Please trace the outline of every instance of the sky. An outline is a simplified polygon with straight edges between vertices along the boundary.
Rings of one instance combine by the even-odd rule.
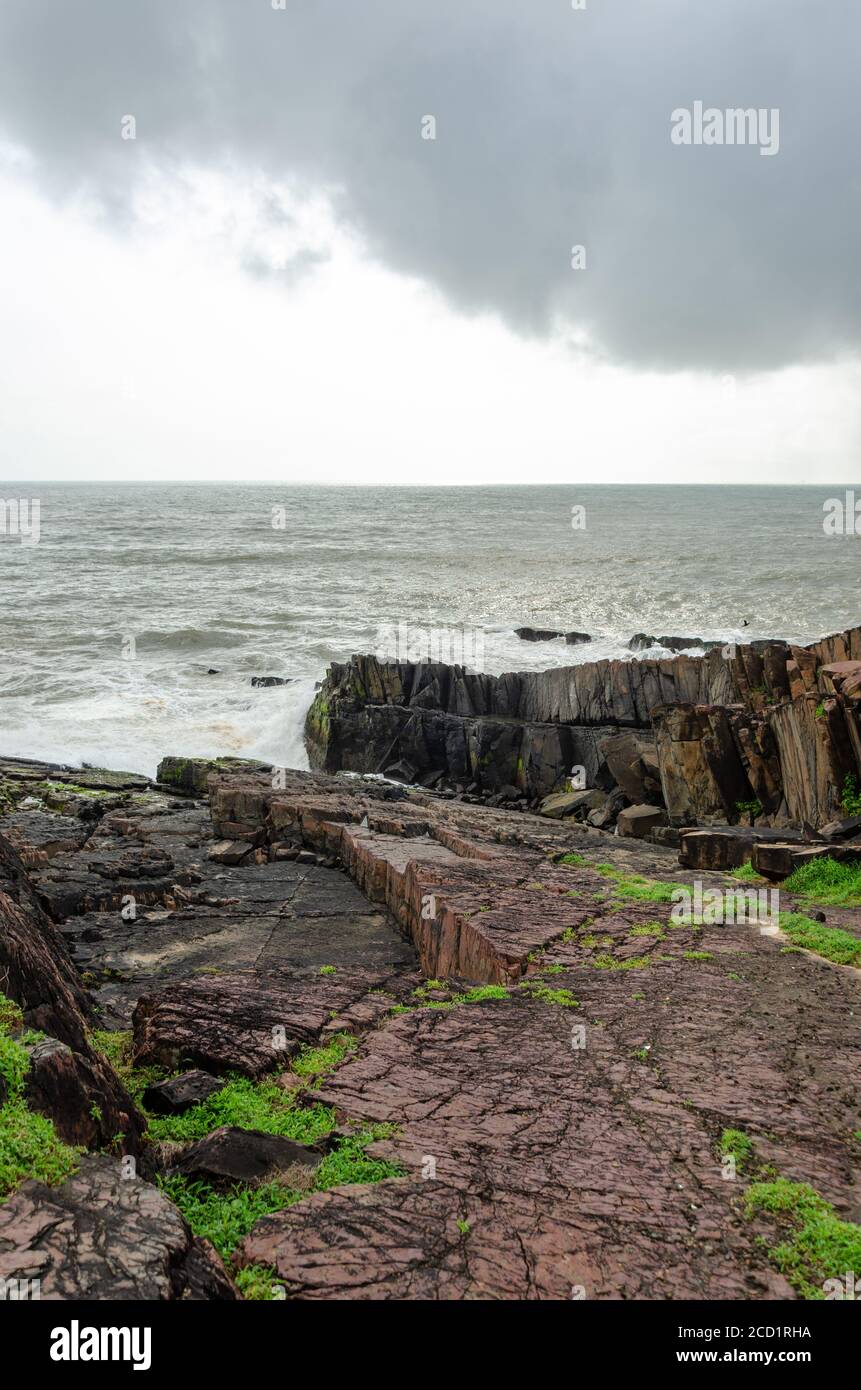
[[[857,269],[861,174],[855,146],[860,10],[848,0],[720,0],[374,0],[4,0],[0,10],[0,478],[11,480],[309,481],[366,483],[853,482],[861,431],[861,291]],[[726,110],[758,113],[732,144]],[[702,139],[680,143],[681,114],[697,127]]]

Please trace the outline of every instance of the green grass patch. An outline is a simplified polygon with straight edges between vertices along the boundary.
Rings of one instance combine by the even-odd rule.
[[[323,1075],[341,1064],[350,1052],[356,1049],[358,1045],[356,1038],[346,1033],[339,1033],[334,1036],[329,1043],[319,1047],[304,1047],[293,1063],[292,1070],[299,1076]]]
[[[639,925],[631,929],[630,935],[638,937],[650,937],[663,940],[665,936],[664,926],[658,921]]]
[[[728,876],[741,881],[753,881],[762,882],[766,881],[753,868],[752,863],[748,863],[728,871]]]
[[[19,1004],[0,993],[0,1031],[16,1031],[23,1027],[23,1014]]]
[[[90,1038],[92,1044],[110,1063],[138,1107],[143,1109],[143,1094],[148,1086],[166,1078],[169,1074],[165,1068],[158,1066],[135,1067],[133,1063],[133,1047],[131,1031],[94,1030]]]
[[[831,928],[798,913],[779,913],[780,927],[795,947],[809,950],[835,963],[848,965],[861,966],[861,940],[840,928]]]
[[[808,1185],[781,1178],[774,1181],[755,1183],[744,1194],[746,1214],[763,1213],[777,1217],[786,1228],[786,1238],[768,1251],[770,1258],[792,1286],[805,1299],[820,1300],[826,1297],[823,1285],[828,1278],[843,1279],[847,1271],[861,1271],[861,1227],[838,1218],[833,1207]]]
[[[79,1150],[65,1144],[60,1140],[50,1120],[29,1110],[22,1097],[8,1099],[0,1109],[0,1202],[6,1197],[23,1181],[31,1179],[51,1185],[60,1183],[77,1168]]]
[[[851,907],[861,905],[861,863],[841,863],[826,857],[800,865],[781,885],[781,891],[789,895],[827,905]]]
[[[583,866],[588,864],[587,859],[583,856],[573,852],[564,854],[558,862],[562,864],[573,866]]]
[[[706,962],[711,961],[715,958],[712,953],[704,951],[690,951],[682,953],[685,960],[697,962]]]
[[[245,1300],[254,1301],[276,1301],[274,1288],[280,1281],[277,1273],[274,1269],[261,1266],[249,1265],[240,1270],[235,1276],[235,1282]]]
[[[754,1154],[754,1147],[752,1142],[744,1132],[734,1129],[725,1129],[722,1134],[720,1142],[720,1151],[723,1157],[731,1156],[735,1159],[736,1171],[740,1173],[746,1164],[750,1162]]]
[[[579,1003],[568,990],[560,988],[554,989],[542,985],[532,981],[521,982],[520,989],[528,991],[530,998],[556,1006],[568,1008],[579,1008]]]
[[[225,1261],[260,1218],[293,1205],[311,1193],[346,1184],[372,1183],[403,1175],[403,1170],[390,1162],[369,1157],[366,1151],[369,1144],[392,1133],[392,1126],[377,1126],[360,1134],[341,1140],[336,1149],[326,1156],[302,1189],[292,1187],[283,1182],[269,1182],[250,1189],[236,1184],[223,1192],[200,1180],[191,1181],[182,1177],[161,1178],[158,1185],[179,1208],[195,1234],[208,1238]]]
[[[229,1126],[283,1136],[302,1143],[311,1143],[333,1129],[336,1123],[334,1110],[321,1104],[305,1107],[296,1104],[295,1094],[285,1091],[273,1081],[256,1082],[241,1076],[233,1076],[222,1089],[180,1115],[150,1117],[148,1134],[155,1140],[191,1141],[201,1138],[218,1127]]]
[[[628,874],[609,864],[599,864],[595,866],[597,872],[612,881],[614,898],[621,900],[672,903],[674,893],[684,889],[684,885],[674,882],[653,880],[639,874]]]
[[[602,954],[591,959],[588,963],[591,967],[596,969],[616,971],[646,968],[650,965],[649,957],[634,957],[623,960],[619,960],[608,954]]]
[[[22,1044],[9,1036],[8,1027],[20,1025],[21,1011],[1,995],[3,1024],[0,1028],[0,1070],[7,1097],[0,1107],[0,1203],[22,1182],[31,1179],[48,1184],[59,1184],[76,1168],[80,1150],[67,1145],[60,1140],[50,1119],[29,1110],[24,1095],[24,1087],[29,1066],[29,1057]]]
[[[842,807],[847,817],[856,817],[861,815],[861,796],[859,792],[857,780],[854,775],[848,774],[844,781],[842,800]]]

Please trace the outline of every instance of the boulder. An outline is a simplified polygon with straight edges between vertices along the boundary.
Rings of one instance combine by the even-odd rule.
[[[589,812],[586,818],[588,824],[599,829],[606,829],[613,825],[626,803],[626,799],[621,789],[616,788],[607,794],[603,803]]]
[[[578,645],[590,642],[593,640],[590,634],[572,631],[564,634],[566,644],[571,645]]]
[[[558,630],[535,629],[530,627],[515,628],[515,635],[524,641],[537,642],[549,641],[562,637],[563,633]]]
[[[813,845],[799,843],[773,842],[762,841],[754,846],[751,862],[755,870],[763,876],[773,880],[781,880],[787,877],[796,869],[814,860],[826,858],[845,863],[861,863],[861,846],[822,843]]]
[[[845,819],[832,822],[822,826],[819,833],[824,840],[841,842],[854,839],[861,835],[861,816],[855,816]]]
[[[8,895],[0,891],[0,979],[3,993],[20,1006],[27,1027],[46,1032],[49,1038],[32,1049],[30,1089],[33,1107],[55,1120],[60,1134],[70,1142],[109,1144],[121,1133],[123,1149],[134,1153],[140,1144],[145,1122],[109,1063],[90,1043],[90,1030],[94,1023],[91,1007],[56,927],[36,909],[15,904]]]
[[[151,1084],[144,1092],[144,1104],[151,1112],[162,1115],[177,1115],[204,1101],[225,1087],[225,1081],[198,1068],[161,1082]]]
[[[214,1130],[184,1150],[180,1158],[171,1165],[170,1174],[221,1186],[239,1183],[250,1186],[273,1179],[297,1165],[313,1169],[321,1163],[322,1153],[282,1136],[234,1127],[224,1126]]]
[[[666,814],[662,809],[649,805],[636,805],[627,807],[619,813],[617,822],[618,836],[641,839],[648,839],[653,828],[666,825]]]
[[[601,740],[600,750],[606,760],[608,770],[628,800],[636,804],[663,804],[659,774],[659,767],[653,739],[630,731],[624,731]]]
[[[235,866],[240,864],[254,852],[254,845],[248,841],[238,840],[223,840],[214,844],[210,850],[208,856],[210,860],[230,866]]]
[[[25,1083],[25,1097],[30,1108],[50,1118],[60,1138],[66,1143],[92,1149],[111,1148],[122,1135],[121,1147],[130,1153],[138,1150],[143,1134],[144,1122],[102,1055],[88,1051],[76,1052],[68,1045],[54,1038],[47,1038],[27,1048],[30,1064]]]
[[[544,799],[539,806],[539,814],[554,819],[561,819],[572,815],[583,819],[588,812],[605,807],[607,799],[605,794],[594,789],[555,794]]]
[[[57,1188],[27,1181],[0,1206],[0,1280],[39,1280],[41,1299],[88,1301],[168,1300],[177,1299],[231,1301],[240,1295],[209,1242],[193,1236],[180,1212],[156,1187],[132,1175],[126,1176],[118,1161],[102,1156],[84,1157],[78,1171]]]
[[[272,768],[270,764],[234,758],[207,759],[166,756],[159,763],[156,776],[158,783],[182,795],[205,796],[209,774],[214,772],[241,771],[258,771],[271,772]]]

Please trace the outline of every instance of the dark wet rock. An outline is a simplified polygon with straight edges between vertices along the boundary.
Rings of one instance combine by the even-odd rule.
[[[626,799],[621,789],[616,788],[605,796],[602,802],[589,812],[586,818],[588,824],[598,829],[610,829],[615,823],[619,814],[626,804]]]
[[[586,633],[571,631],[564,634],[566,644],[571,645],[579,645],[593,641],[592,635]]]
[[[133,898],[139,906],[164,902],[175,888],[194,884],[199,877],[194,865],[179,865],[171,852],[155,843],[137,844],[115,838],[110,841],[87,845],[76,854],[58,854],[32,876],[33,888],[39,900],[56,922],[78,913],[111,908],[119,910],[126,905],[123,899]]]
[[[143,1130],[143,1120],[109,1063],[90,1044],[90,1031],[95,1022],[91,1004],[56,927],[22,892],[19,904],[0,891],[0,989],[21,1008],[26,1027],[49,1034],[50,1043],[42,1043],[31,1062],[31,1084],[34,1107],[51,1117],[66,1134],[79,1136],[70,1142],[109,1144],[121,1133],[123,1149],[134,1153]],[[1,850],[8,871],[14,870],[6,851]],[[86,1114],[77,1115],[77,1105],[86,1106]]]
[[[648,803],[662,806],[663,800],[654,736],[644,733],[624,731],[601,740],[600,748],[611,775],[629,801],[636,804]]]
[[[681,835],[679,829],[666,825],[652,826],[649,836],[650,842],[667,847],[678,849],[681,844]]]
[[[223,1088],[225,1081],[198,1068],[161,1082],[153,1083],[145,1089],[143,1100],[147,1109],[155,1114],[166,1115],[177,1115],[204,1101]]]
[[[820,836],[827,841],[846,841],[854,839],[861,835],[861,815],[829,823],[821,827]]]
[[[82,846],[89,833],[87,825],[77,818],[38,811],[19,810],[2,818],[2,836],[16,850],[26,868],[34,868],[46,862],[57,854],[77,851]]]
[[[234,1127],[222,1126],[190,1145],[171,1166],[170,1173],[218,1186],[238,1183],[253,1185],[272,1180],[297,1165],[308,1168],[319,1167],[322,1152],[282,1136]]]
[[[735,825],[718,825],[707,828],[682,828],[679,833],[679,862],[690,869],[731,870],[751,861],[755,845],[782,843],[792,839],[786,831]],[[799,834],[798,844],[803,843]]]
[[[144,1128],[144,1122],[104,1059],[90,1050],[75,1052],[69,1045],[53,1038],[47,1038],[27,1048],[30,1064],[25,1083],[25,1094],[29,1107],[51,1119],[60,1138],[68,1144],[94,1149],[116,1146],[128,1152],[135,1152],[139,1148]]]
[[[244,969],[293,969],[317,973],[323,966],[337,962],[345,968],[383,969],[412,968],[416,953],[387,920],[343,874],[316,866],[316,853],[303,851],[310,864],[282,860],[233,868],[212,866],[194,890],[198,900],[185,906],[143,908],[132,922],[118,913],[95,913],[69,919],[61,929],[79,969],[99,977],[98,1002],[111,1026],[128,1028],[136,999],[165,985],[184,979]]]
[[[514,630],[516,635],[522,640],[532,642],[543,642],[557,639],[562,637],[563,633],[558,630],[538,629],[530,627],[522,627]]]
[[[636,633],[627,644],[629,650],[636,651],[648,649],[655,646],[676,652],[680,652],[692,648],[699,648],[703,650],[709,650],[720,647],[722,643],[715,641],[707,641],[698,637],[666,636],[655,637],[644,633]]]
[[[251,677],[251,683],[252,687],[261,688],[268,688],[279,687],[291,683],[291,678],[283,678],[272,676],[263,676],[261,677]]]
[[[156,1187],[133,1176],[125,1177],[118,1161],[104,1157],[83,1158],[78,1172],[55,1189],[29,1181],[0,1206],[0,1279],[40,1279],[42,1299],[99,1301],[190,1299],[233,1300],[239,1295],[209,1243],[193,1237],[181,1214]]]

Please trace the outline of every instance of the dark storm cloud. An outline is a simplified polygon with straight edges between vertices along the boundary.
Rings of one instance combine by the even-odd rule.
[[[588,0],[584,11],[563,0],[291,0],[282,11],[266,0],[5,0],[0,10],[0,131],[33,151],[39,175],[55,197],[85,186],[119,217],[144,160],[169,168],[192,162],[256,170],[309,187],[338,188],[340,213],[361,228],[373,252],[391,267],[423,276],[464,310],[496,310],[522,332],[543,334],[560,325],[588,329],[608,355],[642,365],[743,370],[824,358],[857,347],[861,320],[857,263],[861,173],[856,142],[860,117],[857,78],[861,9],[846,0]],[[780,153],[764,158],[756,147],[675,146],[670,140],[671,112],[700,100],[710,107],[780,109]],[[130,113],[137,119],[137,142],[120,141],[120,119]],[[586,270],[570,269],[573,244],[586,247]],[[421,119],[436,117],[437,140],[421,139]]]

